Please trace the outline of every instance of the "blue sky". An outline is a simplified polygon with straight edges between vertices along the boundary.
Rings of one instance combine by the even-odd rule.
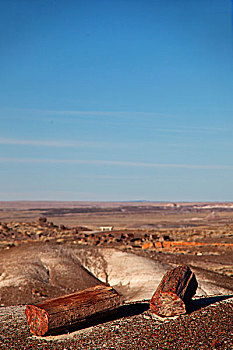
[[[233,201],[233,63],[232,2],[227,0],[82,0],[6,0],[0,1],[0,200],[100,200]]]

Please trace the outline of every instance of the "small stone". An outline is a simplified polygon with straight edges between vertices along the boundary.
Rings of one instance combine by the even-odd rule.
[[[222,341],[218,339],[214,339],[212,343],[212,347],[213,349],[217,349],[221,346],[223,345],[223,341]]]
[[[38,221],[39,221],[39,224],[43,224],[47,222],[47,218],[45,217],[40,217]]]
[[[36,231],[36,235],[37,237],[41,237],[43,235],[43,231],[39,230],[41,231]]]
[[[146,315],[144,315],[142,316],[146,319],[151,319],[151,317]]]

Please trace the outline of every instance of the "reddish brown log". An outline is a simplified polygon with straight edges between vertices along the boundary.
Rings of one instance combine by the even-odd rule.
[[[198,284],[195,275],[187,265],[181,265],[167,272],[162,279],[157,289],[151,299],[150,304],[150,308],[152,312],[160,316],[164,317],[168,316],[168,317],[182,314],[186,313],[186,309],[191,299],[194,295],[196,291]]]
[[[53,299],[34,305],[27,305],[25,312],[30,328],[31,332],[36,335],[41,336],[54,331],[83,323],[93,318],[100,317],[109,313],[120,305],[120,296],[112,287],[102,284],[75,293],[58,298]]]

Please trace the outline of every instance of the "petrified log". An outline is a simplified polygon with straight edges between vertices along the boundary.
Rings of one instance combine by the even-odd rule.
[[[44,302],[33,305],[27,305],[25,312],[30,328],[31,332],[36,335],[40,336],[63,329],[86,322],[93,318],[97,319],[102,316],[109,314],[120,305],[120,296],[112,287],[102,284],[68,295],[61,297],[48,300]]]
[[[169,271],[165,274],[151,299],[150,304],[150,308],[153,313],[157,314],[162,317],[179,315],[186,313],[186,309],[191,299],[194,295],[196,291],[198,284],[195,275],[187,265],[181,265]]]

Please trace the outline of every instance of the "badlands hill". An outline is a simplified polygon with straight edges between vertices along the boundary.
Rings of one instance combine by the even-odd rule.
[[[113,248],[98,248],[78,246],[43,243],[26,244],[1,251],[0,282],[0,291],[1,305],[4,306],[33,303],[67,294],[93,286],[102,282],[108,283],[112,286],[128,301],[134,301],[144,299],[150,299],[157,286],[165,273],[170,267],[168,264],[160,263],[148,258],[139,256],[132,253],[126,252]],[[233,294],[232,290],[217,286],[214,281],[194,269],[198,279],[199,286],[196,295],[199,296],[204,296],[216,294],[227,295]]]

